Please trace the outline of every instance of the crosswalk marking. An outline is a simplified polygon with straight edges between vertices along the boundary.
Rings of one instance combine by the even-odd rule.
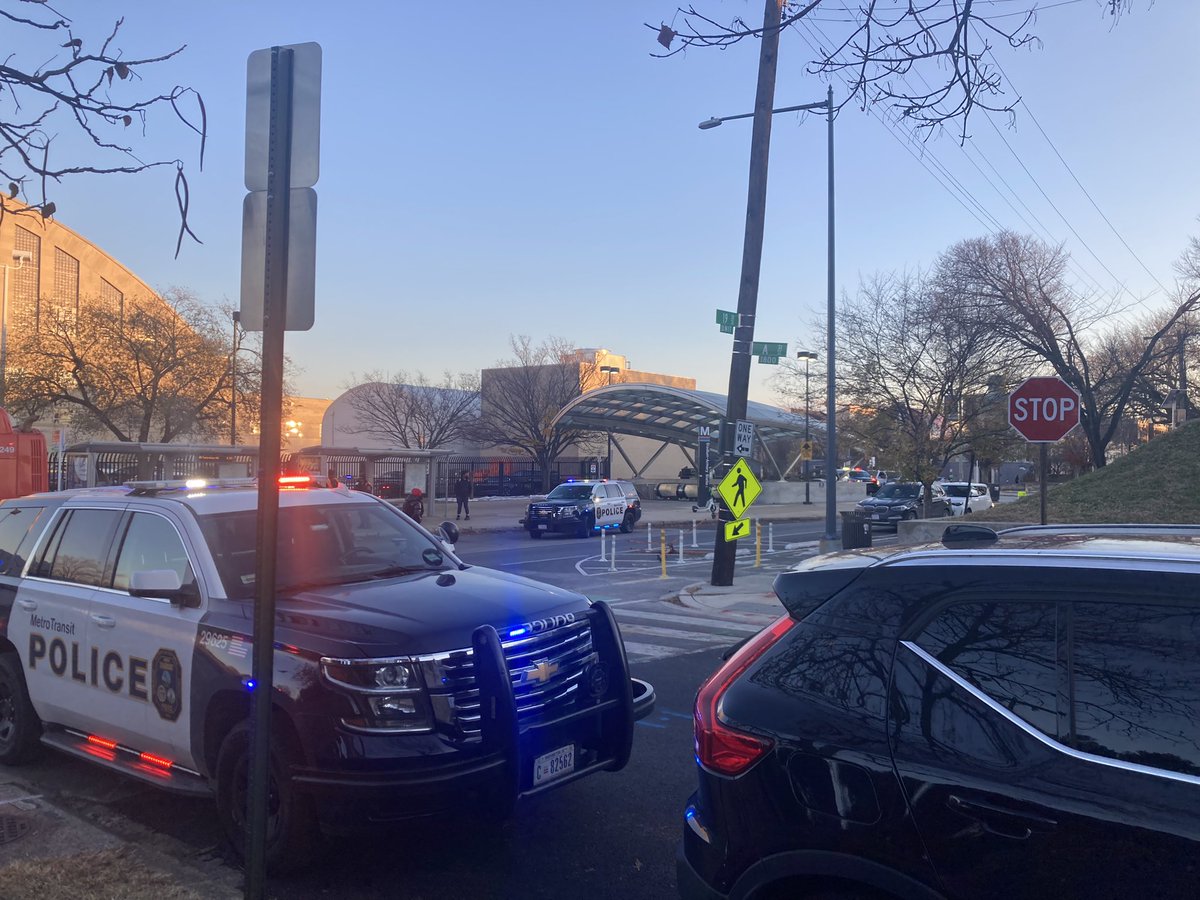
[[[622,634],[631,634],[659,638],[668,638],[696,643],[714,644],[734,642],[735,638],[729,635],[722,635],[677,629],[665,628],[642,624],[624,622],[618,621]]]
[[[656,621],[685,623],[693,625],[706,625],[737,632],[756,633],[772,620],[764,615],[762,625],[750,624],[707,617],[678,614],[645,612],[640,610],[620,609],[617,614],[618,620],[630,618]]]
[[[638,642],[625,641],[626,654],[632,661],[644,661],[667,658],[694,652],[699,652],[709,648],[710,646],[685,648],[651,644]]]

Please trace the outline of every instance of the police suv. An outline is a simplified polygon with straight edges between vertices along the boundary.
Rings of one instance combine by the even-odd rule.
[[[634,721],[653,710],[654,689],[630,676],[621,638],[609,607],[575,593],[462,562],[449,547],[385,502],[361,492],[305,486],[280,492],[268,863],[280,870],[306,861],[323,825],[351,827],[478,804],[486,817],[505,817],[519,799],[603,770],[620,770],[630,758]],[[34,495],[0,503],[0,763],[17,764],[47,745],[173,791],[215,797],[219,819],[240,850],[245,826],[256,561],[256,487],[245,479],[239,484],[158,482]]]
[[[641,516],[640,500],[633,484],[622,481],[580,481],[570,480],[553,488],[544,501],[535,501],[529,505],[524,525],[531,538],[541,538],[544,533],[570,533],[577,537],[589,537],[600,530],[617,529],[624,533],[630,532]]]

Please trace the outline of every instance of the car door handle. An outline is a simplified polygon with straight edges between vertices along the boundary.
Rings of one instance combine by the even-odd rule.
[[[35,611],[37,608],[37,602],[29,599],[18,599],[16,604],[26,611]]]
[[[98,614],[92,614],[91,617],[92,621],[102,628],[113,628],[116,624],[116,619],[110,616]]]
[[[949,807],[981,823],[986,830],[993,834],[1017,840],[1026,840],[1036,832],[1046,832],[1054,830],[1057,826],[1056,821],[1031,813],[1002,806],[985,800],[964,798],[957,795],[949,795],[947,802]]]

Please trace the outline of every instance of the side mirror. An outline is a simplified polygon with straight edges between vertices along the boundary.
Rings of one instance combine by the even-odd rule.
[[[169,569],[134,571],[130,578],[129,594],[133,596],[167,599],[173,605],[179,606],[196,605],[194,601],[198,600],[198,594],[193,586],[184,587],[177,571]]]
[[[456,544],[459,540],[460,534],[458,527],[454,522],[448,521],[444,521],[438,527],[437,534],[443,541],[452,545]]]

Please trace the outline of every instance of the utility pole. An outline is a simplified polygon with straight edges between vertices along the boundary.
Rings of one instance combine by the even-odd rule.
[[[780,0],[766,0],[760,50],[759,70],[752,130],[746,220],[742,266],[738,302],[738,323],[734,332],[725,420],[720,443],[723,458],[728,462],[731,455],[730,439],[726,431],[746,415],[754,328],[762,258],[769,149],[775,88],[781,12]],[[718,527],[715,534],[711,585],[727,586],[733,583],[736,543],[724,540],[724,528]]]

